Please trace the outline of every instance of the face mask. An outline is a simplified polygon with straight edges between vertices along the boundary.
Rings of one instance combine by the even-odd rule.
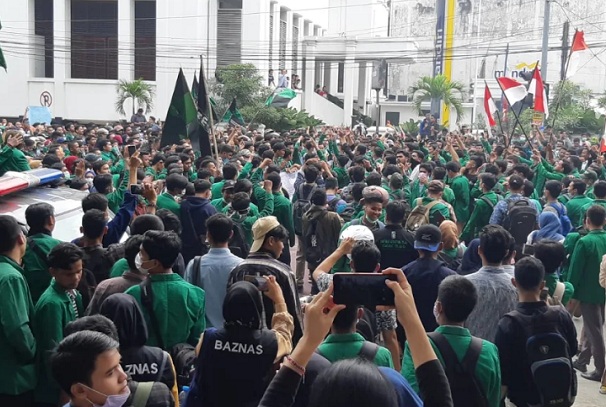
[[[67,171],[63,172],[63,174],[65,179],[69,179],[71,176],[71,174]]]
[[[106,397],[106,402],[102,405],[96,404],[87,399],[88,402],[94,407],[121,407],[125,404],[131,393],[128,387],[125,388],[125,392],[121,394],[117,395],[106,395],[83,384],[83,386],[96,393]]]
[[[145,268],[142,266],[143,262],[143,261],[139,252],[136,256],[135,260],[135,264],[138,270],[139,271],[144,274],[148,274],[150,269],[151,268]]]

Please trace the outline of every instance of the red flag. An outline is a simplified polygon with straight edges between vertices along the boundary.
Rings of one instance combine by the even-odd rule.
[[[509,103],[513,104],[524,99],[527,95],[527,91],[525,86],[521,83],[511,78],[504,77],[500,77],[496,79],[499,84]]]
[[[602,153],[606,152],[606,134],[602,136],[600,142],[600,153]]]
[[[493,115],[498,109],[492,97],[489,89],[487,84],[485,85],[484,100],[484,108],[488,121],[489,127],[494,127],[496,124]]]
[[[547,118],[549,114],[548,108],[548,104],[545,87],[539,70],[537,66],[534,70],[533,76],[529,86],[528,93],[533,94],[534,96],[534,110],[537,112],[541,112],[545,114],[545,118]]]
[[[579,65],[580,61],[584,56],[589,48],[584,39],[584,32],[576,30],[573,38],[569,58],[566,71],[566,77],[567,79],[573,76],[579,69]]]

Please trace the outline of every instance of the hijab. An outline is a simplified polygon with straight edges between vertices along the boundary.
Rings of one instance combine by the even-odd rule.
[[[442,241],[444,250],[451,250],[457,248],[459,244],[458,235],[458,229],[455,223],[449,220],[446,220],[441,223],[439,227],[442,237]]]
[[[539,230],[536,231],[533,238],[533,243],[537,242],[544,239],[549,239],[557,241],[562,241],[565,237],[559,233],[562,227],[558,216],[552,212],[548,211],[540,213],[539,220]]]
[[[223,313],[226,328],[235,327],[243,327],[251,329],[262,329],[262,317],[261,317],[263,306],[260,290],[251,283],[246,281],[239,281],[228,288],[223,305]]]
[[[111,295],[104,300],[100,307],[100,314],[112,320],[117,329],[119,338],[120,347],[125,349],[144,346],[148,338],[148,332],[145,320],[142,312],[136,300],[130,295],[122,293],[117,293]]]
[[[463,256],[462,262],[461,266],[458,271],[460,275],[465,275],[473,273],[480,269],[482,266],[482,262],[478,252],[478,249],[480,245],[480,239],[476,238],[471,241],[468,247]]]

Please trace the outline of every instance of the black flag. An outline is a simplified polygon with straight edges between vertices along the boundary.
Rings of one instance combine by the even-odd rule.
[[[202,157],[208,156],[212,156],[210,136],[212,132],[211,129],[209,118],[212,113],[212,107],[209,103],[210,99],[207,92],[206,80],[204,73],[203,61],[201,58],[200,63],[200,80],[196,92],[196,99],[198,115],[198,120],[200,124],[199,128],[200,128],[198,141],[198,145],[192,147],[199,150]]]

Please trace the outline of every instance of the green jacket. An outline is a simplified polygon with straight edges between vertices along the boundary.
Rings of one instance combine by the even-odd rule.
[[[574,286],[574,291],[573,298],[585,303],[598,304],[604,304],[606,301],[606,291],[598,283],[599,279],[600,265],[602,258],[606,253],[606,231],[602,230],[593,230],[579,240],[574,249],[568,270],[567,280]]]
[[[425,197],[427,189],[426,185],[421,184],[418,179],[412,183],[410,187],[408,200],[411,204],[412,207],[414,207],[414,203],[417,198]]]
[[[211,200],[217,199],[222,197],[222,190],[225,180],[222,180],[211,185],[211,191],[212,195]],[[249,178],[248,177],[252,169],[252,162],[247,162],[243,167],[238,176],[237,180]]]
[[[35,335],[38,346],[37,358],[38,370],[38,384],[36,390],[35,399],[37,403],[52,403],[56,405],[59,401],[60,389],[52,376],[49,363],[49,353],[64,338],[63,330],[68,323],[77,319],[76,315],[66,292],[53,279],[36,304],[34,314],[34,321]],[[81,296],[78,292],[76,300],[79,316],[84,316],[84,310]]]
[[[543,160],[534,167],[535,173],[534,182],[535,190],[539,195],[543,193],[543,189],[545,184],[548,180],[555,180],[560,181],[566,176],[563,173],[550,171],[550,169],[546,167],[547,163]]]
[[[150,166],[145,169],[145,176],[149,176],[153,177],[154,180],[158,180],[165,179],[167,173],[166,169],[164,169],[158,173],[159,172],[156,172],[154,168]]]
[[[125,272],[129,270],[129,266],[127,260],[124,258],[122,258],[115,262],[110,271],[110,278],[113,278],[122,276]]]
[[[582,225],[584,216],[583,208],[594,201],[584,195],[578,195],[571,198],[566,205],[567,213],[571,221],[573,227],[576,228]]]
[[[213,200],[211,201],[211,205],[212,205],[216,208],[217,212],[223,212],[223,211],[228,205],[228,203],[222,198],[218,198],[220,199]],[[250,213],[256,216],[260,215],[259,214],[258,206],[251,202],[250,205]]]
[[[465,223],[469,218],[469,210],[470,196],[469,181],[464,175],[458,175],[452,179],[449,184],[453,191],[455,196],[455,202],[453,206],[458,223]]]
[[[454,207],[456,199],[454,192],[449,186],[445,185],[445,186],[442,197],[444,201],[445,201]]]
[[[338,186],[340,189],[345,187],[349,184],[350,180],[349,174],[345,168],[339,167],[335,165],[333,165],[333,171],[336,175],[338,182]]]
[[[359,333],[351,333],[349,334],[330,334],[322,343],[318,348],[318,352],[332,363],[346,359],[354,359],[359,355],[365,340]],[[392,356],[389,350],[380,346],[374,360],[374,365],[393,368],[393,363]]]
[[[8,171],[15,171],[19,172],[26,171],[31,169],[28,161],[24,153],[20,150],[16,148],[12,148],[8,146],[4,146],[0,151],[0,176],[4,175]]]
[[[263,190],[265,194],[259,202],[259,206],[263,208],[258,215],[253,215],[250,210],[244,219],[240,215],[235,213],[230,216],[230,207],[223,208],[223,213],[231,217],[232,220],[241,224],[245,234],[245,238],[250,246],[253,243],[252,226],[259,218],[269,216],[274,212],[274,195]]]
[[[130,171],[125,169],[121,184],[115,190],[105,196],[108,200],[108,207],[114,214],[118,213],[118,212],[124,201],[124,196],[129,184]]]
[[[461,240],[468,242],[472,240],[479,235],[480,230],[485,226],[489,224],[489,221],[495,206],[499,200],[499,196],[493,191],[489,191],[489,192],[482,194],[479,198],[475,200],[475,207],[464,228],[461,235]],[[487,200],[492,203],[492,206],[486,201]]]
[[[35,363],[36,343],[32,330],[32,322],[34,314],[34,308],[28,286],[23,276],[23,271],[19,265],[6,256],[0,255],[0,361],[1,365],[0,372],[0,394],[11,395],[18,395],[33,390],[36,386],[36,367]]]
[[[563,244],[566,252],[566,259],[562,267],[561,272],[561,280],[566,282],[570,263],[570,261],[572,258],[572,254],[576,245],[580,239],[582,237],[580,233],[575,231],[570,231],[572,232],[568,233]]]
[[[162,209],[168,209],[180,218],[181,218],[181,210],[180,205],[175,199],[172,195],[167,192],[160,194],[157,198],[157,208]]]
[[[501,379],[500,362],[497,347],[491,342],[483,340],[482,349],[476,365],[474,374],[487,399],[489,407],[499,407],[501,398]],[[440,326],[434,331],[440,333],[445,336],[457,356],[458,360],[462,361],[471,343],[471,335],[468,329],[456,326]],[[419,389],[414,366],[408,343],[406,343],[402,364],[402,374],[408,381],[413,389],[418,393]],[[444,365],[444,360],[439,350],[432,340],[429,340],[440,362]]]
[[[558,277],[557,273],[545,273],[545,279],[546,287],[548,290],[550,296],[553,296],[555,292],[557,284],[560,281]],[[563,282],[565,287],[563,296],[561,300],[562,305],[566,306],[566,305],[573,296],[574,290],[574,286],[569,282]]]
[[[604,199],[595,199],[595,200],[589,203],[588,203],[582,207],[582,213],[585,214],[589,208],[593,205],[598,205],[604,207],[606,210],[606,200]]]
[[[23,258],[23,273],[29,287],[33,303],[36,303],[44,291],[48,288],[52,278],[49,272],[46,258],[42,258],[32,247],[29,241],[33,241],[36,246],[42,253],[46,257],[54,247],[58,245],[61,241],[53,238],[49,235],[44,233],[40,233],[28,237],[28,242],[25,254]]]
[[[177,274],[171,273],[167,274],[151,274],[147,277],[152,280],[151,286],[153,293],[153,310],[159,325],[158,329],[162,338],[158,339],[148,311],[143,305],[141,299],[141,285],[136,285],[128,289],[125,293],[134,297],[139,304],[147,323],[149,336],[146,345],[151,346],[160,346],[161,341],[164,349],[169,349],[180,343],[188,343],[194,346],[198,343],[201,334],[205,328],[205,294],[204,290],[185,281]]]
[[[288,199],[280,192],[273,192],[274,200],[274,206],[273,215],[278,219],[279,223],[287,229],[289,233],[289,241],[291,247],[295,245],[295,233],[293,219],[292,205],[289,199]]]

